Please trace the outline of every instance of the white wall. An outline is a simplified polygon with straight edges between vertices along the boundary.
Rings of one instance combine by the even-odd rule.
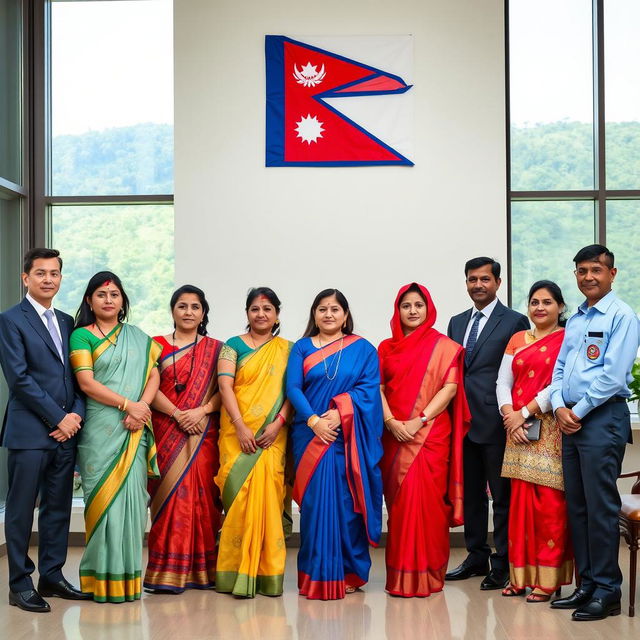
[[[273,287],[283,300],[283,335],[295,340],[302,332],[312,299],[321,288],[338,286],[349,298],[359,332],[376,343],[386,336],[396,290],[407,281],[418,280],[430,288],[439,310],[438,328],[444,329],[449,316],[471,305],[464,288],[463,261],[486,253],[506,263],[504,63],[503,0],[359,0],[316,3],[290,0],[175,0],[175,154],[176,284],[190,282],[203,286],[214,308],[212,335],[226,339],[244,327],[244,298],[249,287],[262,284]],[[308,168],[264,168],[265,118],[264,35],[409,34],[414,36],[414,167]]]

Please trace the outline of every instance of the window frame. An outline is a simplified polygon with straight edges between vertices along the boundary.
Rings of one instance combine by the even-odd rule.
[[[505,24],[505,85],[506,111],[506,200],[507,222],[507,272],[509,284],[508,293],[508,301],[511,306],[513,289],[512,280],[512,203],[532,201],[588,201],[594,203],[594,241],[606,246],[607,224],[606,213],[608,200],[640,200],[640,189],[618,190],[608,190],[606,184],[606,133],[605,110],[606,103],[605,82],[604,0],[592,0],[592,61],[593,97],[593,135],[594,189],[580,190],[520,191],[511,189],[511,128],[510,105],[510,63],[509,10],[510,0],[505,0],[504,6]]]
[[[52,138],[51,115],[52,111],[51,92],[51,6],[57,0],[34,0],[30,4],[32,13],[30,23],[32,32],[31,43],[32,60],[30,84],[33,93],[30,101],[29,128],[31,132],[29,174],[31,187],[28,215],[29,227],[26,242],[28,246],[49,246],[52,235],[51,220],[54,206],[63,205],[166,204],[174,205],[174,194],[143,194],[74,196],[52,195]],[[74,0],[79,1],[113,1],[111,0]]]

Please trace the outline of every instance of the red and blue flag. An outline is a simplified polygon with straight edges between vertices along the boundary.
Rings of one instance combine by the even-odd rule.
[[[342,112],[335,106],[339,98],[357,98],[361,100],[374,100],[376,96],[402,94],[412,88],[401,77],[336,53],[283,36],[268,35],[265,39],[266,73],[266,166],[351,166],[374,165],[414,165],[407,157]]]

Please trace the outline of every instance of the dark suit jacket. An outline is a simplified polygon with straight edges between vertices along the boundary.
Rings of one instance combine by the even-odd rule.
[[[61,332],[64,355],[64,364],[61,360],[50,334],[31,303],[25,297],[21,302],[0,315],[0,362],[9,390],[9,398],[4,418],[1,443],[9,449],[53,449],[60,443],[48,435],[67,414],[72,412],[84,417],[84,401],[76,386],[69,359],[69,339],[73,326],[73,318],[67,314],[55,310]],[[63,446],[75,446],[76,437],[65,442]]]
[[[497,444],[506,442],[502,418],[498,410],[496,394],[496,384],[499,367],[508,341],[514,333],[530,328],[529,320],[523,315],[510,309],[498,301],[497,305],[479,335],[468,366],[465,367],[465,390],[472,417],[469,439],[480,444]],[[472,308],[451,318],[446,334],[462,346],[466,329],[472,313]]]

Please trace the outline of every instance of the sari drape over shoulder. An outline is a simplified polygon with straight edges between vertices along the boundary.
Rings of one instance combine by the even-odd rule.
[[[87,398],[85,424],[79,435],[78,456],[85,503],[86,546],[80,565],[81,590],[93,594],[94,600],[101,602],[120,602],[139,599],[141,594],[142,545],[147,518],[147,477],[159,477],[155,445],[151,422],[139,431],[128,431],[123,425],[124,414],[117,409]],[[84,327],[72,332],[70,359],[74,372],[91,368],[95,379],[117,393],[133,401],[139,401],[162,347],[136,327],[122,323],[100,340]]]
[[[502,475],[512,479],[509,519],[509,555],[511,584],[517,588],[531,587],[552,594],[559,586],[572,583],[573,574],[573,558],[568,528],[562,471],[561,436],[552,411],[535,415],[542,420],[540,440],[523,445],[515,444],[508,439],[505,452]],[[513,356],[512,369],[514,380],[512,392],[512,405],[515,411],[528,404],[551,383],[553,370],[564,336],[564,330],[559,330],[529,344],[526,340],[527,331],[514,334],[506,348],[506,353]]]
[[[216,590],[250,598],[257,593],[274,596],[282,594],[286,553],[283,524],[283,512],[286,495],[285,474],[288,429],[286,425],[281,429],[272,445],[266,449],[258,448],[254,454],[242,453],[231,417],[222,407],[219,444],[220,454],[220,469],[215,481],[221,492],[225,518],[221,531],[216,576]],[[280,337],[275,337],[257,349],[250,348],[237,336],[226,343],[220,356],[236,362],[234,391],[244,423],[257,436],[261,435],[268,424],[274,421],[285,401],[285,376],[292,343]]]
[[[311,599],[335,599],[344,597],[346,587],[358,587],[367,582],[371,563],[367,544],[377,546],[381,533],[382,484],[378,465],[381,455],[382,412],[379,391],[379,369],[374,346],[358,336],[350,335],[317,350],[309,337],[298,341],[292,350],[287,381],[287,395],[297,411],[291,432],[296,473],[293,495],[301,510],[301,543],[298,559],[298,586],[301,594]],[[323,413],[331,408],[337,409],[341,419],[341,427],[337,439],[331,444],[324,444],[306,424],[311,415]]]
[[[395,596],[427,596],[442,589],[449,556],[449,527],[463,524],[463,491],[462,446],[464,436],[469,428],[470,416],[464,392],[462,347],[431,327],[436,320],[436,310],[428,290],[418,284],[427,305],[426,321],[406,337],[403,332],[398,305],[411,285],[405,285],[398,294],[391,323],[392,337],[382,342],[379,348],[382,384],[391,413],[398,420],[405,421],[418,416],[446,383],[457,383],[456,394],[445,411],[429,420],[409,442],[399,442],[386,430],[383,437],[384,454],[381,465],[386,503],[389,516],[386,552],[387,575],[386,590]]]
[[[162,480],[149,480],[150,505],[152,524],[148,539],[149,559],[144,580],[144,587],[180,592],[187,588],[210,588],[215,584],[216,552],[216,536],[220,527],[221,509],[219,492],[213,481],[219,465],[218,446],[219,411],[205,416],[204,432],[193,436],[184,432],[173,418],[158,411],[153,411],[152,417],[158,452],[158,463]],[[222,342],[206,336],[183,348],[175,349],[161,336],[154,339],[164,346],[160,361],[161,376],[160,391],[180,410],[195,408],[207,403],[217,392],[217,364]],[[179,394],[175,388],[175,379],[187,385]]]

